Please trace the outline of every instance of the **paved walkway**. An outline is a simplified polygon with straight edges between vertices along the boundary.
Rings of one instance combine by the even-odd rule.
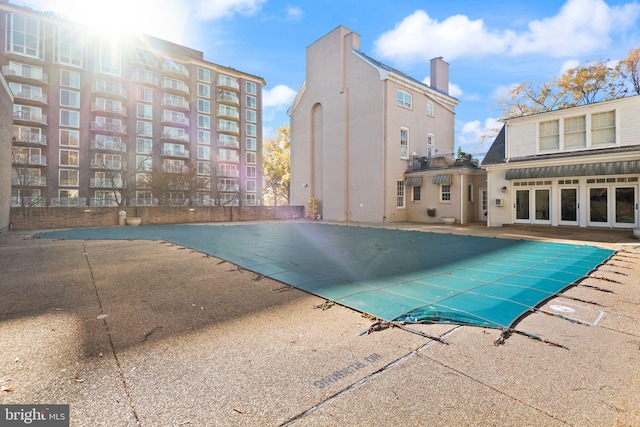
[[[586,243],[616,249],[618,253],[578,286],[541,307],[550,314],[534,313],[525,318],[518,326],[543,341],[516,334],[497,346],[498,330],[448,325],[420,326],[417,331],[439,338],[443,343],[395,327],[363,334],[374,322],[345,307],[324,305],[324,300],[190,249],[164,242],[32,239],[32,233],[10,232],[0,237],[0,403],[59,403],[71,405],[71,426],[328,426],[526,425],[547,426],[640,425],[640,249],[629,231],[505,227],[498,229],[474,226],[455,227],[387,224],[392,227],[440,232]]]

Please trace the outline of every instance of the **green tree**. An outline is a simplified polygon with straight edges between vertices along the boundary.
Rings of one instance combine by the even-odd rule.
[[[271,138],[263,141],[263,160],[264,182],[265,204],[276,206],[289,204],[290,184],[290,130],[289,125],[282,125]]]

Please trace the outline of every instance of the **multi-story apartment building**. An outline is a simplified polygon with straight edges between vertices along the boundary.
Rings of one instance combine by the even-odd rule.
[[[0,66],[13,94],[12,206],[51,206],[70,205],[111,206],[164,204],[221,205],[258,205],[262,201],[261,108],[262,78],[203,60],[203,52],[145,35],[123,37],[114,42],[113,34],[102,35],[54,14],[1,2],[0,7]]]
[[[306,59],[306,79],[289,110],[291,122],[291,204],[307,204],[307,215],[321,216],[330,220],[366,222],[401,221],[435,221],[440,219],[426,215],[427,209],[434,207],[424,190],[435,192],[433,203],[438,203],[440,213],[459,217],[461,211],[459,191],[475,178],[473,169],[461,169],[455,173],[445,170],[434,171],[435,158],[454,158],[454,124],[455,108],[459,101],[448,94],[448,64],[438,57],[431,60],[431,84],[427,85],[360,52],[360,36],[347,28],[340,26],[307,47]],[[421,168],[415,164],[431,165]],[[474,216],[465,212],[465,218]]]

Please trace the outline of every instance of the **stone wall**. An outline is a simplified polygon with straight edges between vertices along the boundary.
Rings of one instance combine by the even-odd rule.
[[[153,207],[124,208],[128,217],[138,216],[142,217],[142,224],[172,224],[241,221],[290,219],[295,218],[304,218],[304,206],[281,206],[277,207],[263,206],[196,207],[177,207],[157,206]],[[122,208],[112,207],[31,207],[29,208],[11,208],[11,227],[15,230],[50,229],[65,228],[117,226],[119,222],[119,213]]]

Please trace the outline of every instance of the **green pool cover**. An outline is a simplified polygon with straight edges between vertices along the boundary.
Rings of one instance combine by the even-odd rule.
[[[433,233],[310,223],[292,222],[242,225],[175,225],[78,229],[40,233],[37,238],[165,240],[206,253],[252,271],[359,311],[368,313],[386,321],[418,323],[446,323],[510,329],[525,313],[576,283],[613,255],[614,251],[590,246]]]

